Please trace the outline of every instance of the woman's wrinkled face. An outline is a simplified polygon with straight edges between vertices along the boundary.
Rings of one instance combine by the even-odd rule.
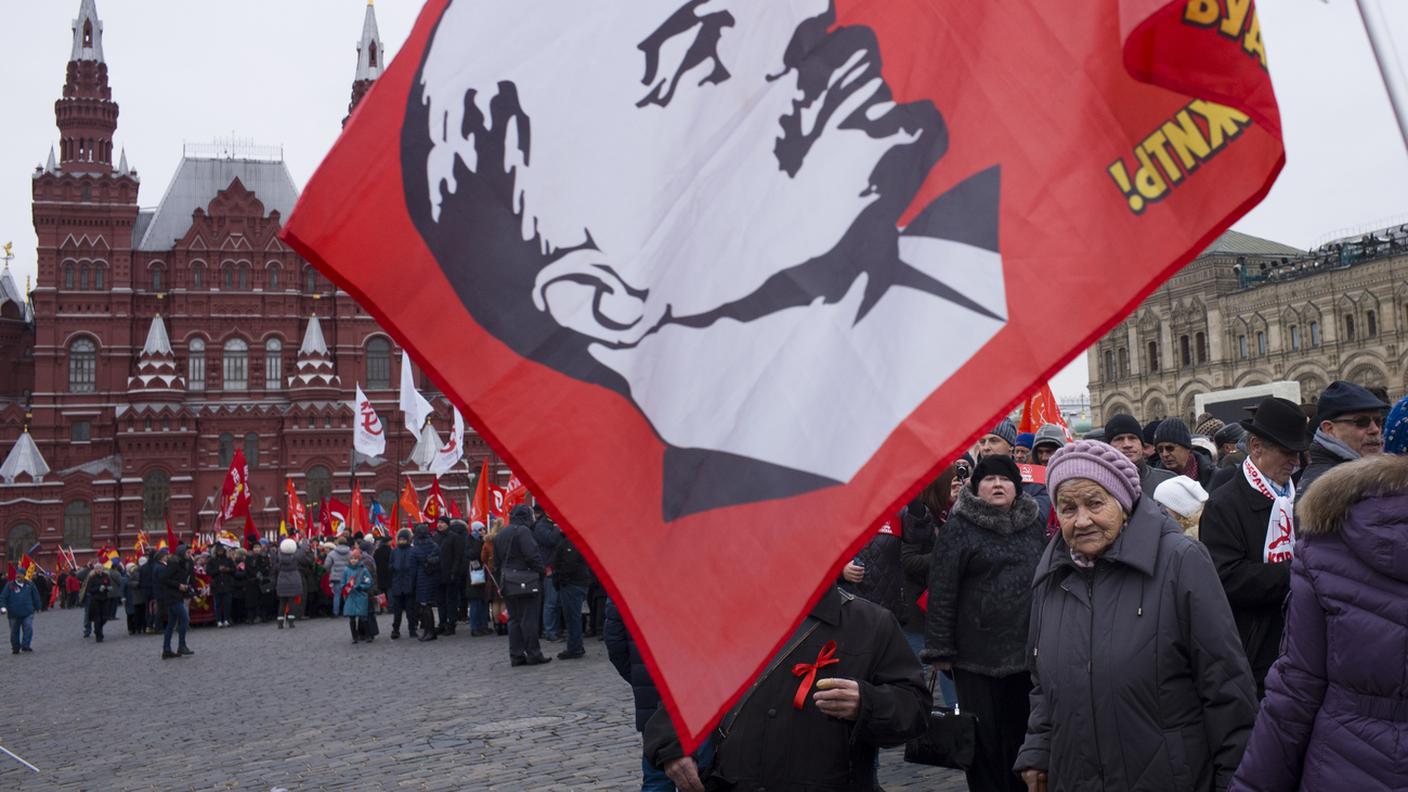
[[[1118,537],[1127,518],[1121,504],[1103,487],[1088,479],[1072,479],[1061,484],[1056,494],[1057,517],[1064,540],[1076,552],[1093,557],[1102,554]]]
[[[978,497],[994,506],[1003,507],[1010,507],[1015,500],[1016,490],[1013,481],[1005,476],[995,474],[986,476],[978,483]]]

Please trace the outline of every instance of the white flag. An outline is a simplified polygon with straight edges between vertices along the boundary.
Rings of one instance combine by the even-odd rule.
[[[401,367],[399,406],[404,415],[406,428],[415,436],[420,437],[427,418],[433,413],[431,405],[415,388],[411,362],[408,355],[403,348]]]
[[[452,408],[454,420],[453,430],[447,442],[439,448],[434,459],[431,464],[430,469],[436,476],[441,476],[448,472],[463,458],[464,422],[461,414],[457,408]]]
[[[432,423],[426,423],[419,435],[418,441],[411,454],[411,460],[421,472],[428,470],[435,461],[442,444],[439,436]]]
[[[355,400],[352,405],[355,417],[354,430],[354,447],[357,452],[369,457],[379,457],[385,452],[385,436],[383,425],[368,399],[358,383],[356,387]]]

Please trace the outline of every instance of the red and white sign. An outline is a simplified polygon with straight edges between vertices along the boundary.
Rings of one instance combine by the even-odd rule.
[[[402,50],[361,104],[284,227],[284,239],[377,317],[548,507],[598,571],[633,632],[687,747],[693,744],[751,681],[862,542],[983,429],[1100,336],[1267,193],[1285,157],[1254,10],[1209,22],[1200,3],[1118,0],[1060,4],[918,0],[751,3],[429,0]],[[736,577],[738,556],[748,556],[753,585],[717,586]]]

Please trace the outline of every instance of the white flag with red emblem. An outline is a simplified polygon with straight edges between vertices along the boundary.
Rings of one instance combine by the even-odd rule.
[[[355,398],[352,407],[356,418],[354,424],[354,447],[357,452],[370,457],[381,456],[385,450],[385,435],[383,425],[361,387],[357,383]]]
[[[452,432],[444,445],[439,448],[431,462],[430,471],[438,477],[447,473],[463,458],[464,420],[457,407],[453,412],[454,423]]]

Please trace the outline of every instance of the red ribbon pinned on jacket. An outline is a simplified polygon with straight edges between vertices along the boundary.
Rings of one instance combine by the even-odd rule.
[[[794,700],[794,708],[799,710],[803,709],[807,695],[814,684],[819,670],[826,667],[840,662],[835,656],[837,646],[834,640],[827,642],[822,648],[814,664],[802,663],[795,664],[792,671],[794,676],[803,677]]]

